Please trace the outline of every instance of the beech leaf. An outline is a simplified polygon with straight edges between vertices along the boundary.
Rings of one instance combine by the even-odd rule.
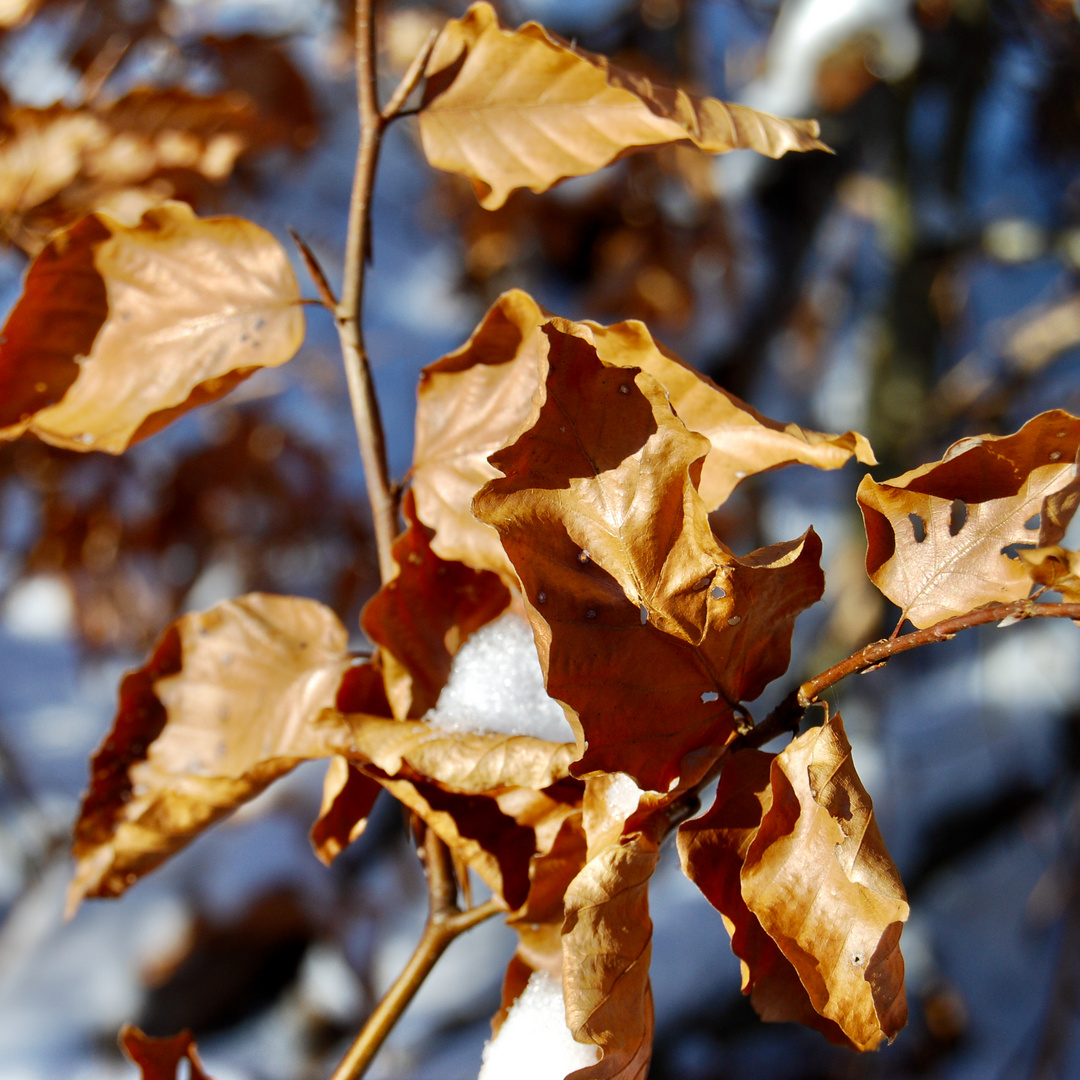
[[[396,718],[421,717],[434,707],[449,676],[453,657],[469,635],[499,615],[510,604],[510,593],[497,575],[440,558],[431,550],[430,531],[416,519],[412,492],[407,493],[402,507],[409,527],[392,545],[397,572],[366,605],[361,621],[367,635],[379,646],[388,696]]]
[[[775,158],[793,150],[825,149],[816,120],[783,120],[747,107],[688,95],[684,91],[657,86],[598,55],[579,49],[531,21],[515,31],[504,30],[489,3],[474,3],[463,18],[446,23],[426,67],[427,83],[419,115],[421,142],[431,165],[469,177],[485,209],[499,208],[516,187],[542,193],[564,178],[586,175],[633,151],[675,143],[686,143],[713,154],[746,147]]]
[[[793,619],[821,596],[820,542],[812,530],[799,540],[736,558],[713,537],[695,482],[708,441],[686,429],[671,410],[662,387],[646,372],[603,364],[591,343],[571,332],[574,326],[557,320],[543,327],[548,341],[546,395],[533,406],[529,427],[516,442],[490,459],[505,477],[490,481],[474,500],[474,514],[496,528],[522,583],[550,695],[572,707],[581,757],[574,772],[626,772],[641,788],[665,792],[679,778],[685,754],[717,751],[734,735],[736,703],[755,697],[787,667]]]
[[[313,849],[320,860],[328,866],[348,846],[362,834],[366,826],[368,816],[381,789],[380,785],[351,764],[345,756],[334,755],[324,777],[322,801],[319,814],[311,830],[310,837]]]
[[[465,345],[424,370],[419,388],[412,478],[418,517],[435,531],[430,546],[441,558],[496,572],[512,583],[516,577],[493,528],[477,521],[470,512],[470,501],[485,483],[499,475],[487,458],[513,440],[525,425],[541,382],[541,354],[546,347],[540,328],[553,317],[522,290],[512,290],[499,297]],[[661,382],[677,415],[689,429],[704,435],[712,443],[702,466],[699,493],[709,510],[721,505],[744,477],[796,462],[827,469],[839,468],[853,456],[870,465],[876,462],[866,438],[854,432],[831,436],[769,419],[707,379],[653,339],[644,323],[631,320],[608,327],[591,322],[573,323],[575,333],[592,341],[604,363],[640,367]]]
[[[991,602],[1006,603],[1026,597],[1032,584],[1025,564],[1006,551],[1011,545],[1052,546],[1060,540],[1075,511],[1079,486],[1075,464],[1080,443],[1080,419],[1054,409],[1034,417],[1012,436],[983,436],[954,443],[939,462],[929,463],[880,485],[866,476],[857,493],[868,537],[866,568],[872,581],[918,629]]]
[[[1032,582],[1060,592],[1066,603],[1080,603],[1080,552],[1067,550],[1055,545],[1031,550],[1019,550],[1018,554]]]
[[[209,825],[254,796],[302,760],[345,752],[350,728],[332,708],[339,683],[352,661],[345,651],[348,636],[336,616],[325,606],[307,599],[251,594],[201,613],[183,616],[168,629],[147,665],[123,678],[114,729],[92,761],[90,787],[83,800],[72,843],[77,870],[69,891],[69,912],[86,896],[115,896],[185,846]]]
[[[750,995],[754,1008],[764,1020],[775,1022],[797,1022],[823,1033],[832,1043],[853,1046],[839,1026],[816,1012],[795,969],[743,900],[740,876],[744,860],[761,823],[763,812],[771,808],[773,793],[770,784],[771,765],[777,755],[749,749],[735,754],[723,768],[713,805],[707,813],[680,826],[677,846],[684,871],[720,913],[731,938],[731,948],[740,961],[743,993]]]
[[[744,989],[748,984],[767,1019],[797,1019],[802,1005],[784,969],[733,896],[731,873],[739,862],[741,901],[794,969],[816,1014],[838,1026],[854,1047],[866,1051],[893,1037],[907,1021],[899,936],[909,911],[904,890],[874,820],[872,804],[854,769],[840,716],[798,737],[776,757],[737,755],[736,776],[718,789],[716,805],[707,817],[681,826],[680,849],[687,871],[724,915],[744,966]],[[769,765],[768,787],[764,785],[764,766]]]
[[[58,103],[47,108],[7,108],[0,117],[0,208],[6,233],[31,254],[37,254],[49,233],[95,210],[106,210],[124,217],[136,206],[139,213],[166,200],[176,189],[176,179],[186,174],[213,183],[226,179],[242,153],[269,140],[270,132],[247,95],[236,91],[201,96],[181,89],[150,89],[142,86],[104,107],[94,104],[72,108]]]
[[[281,365],[296,353],[305,332],[298,286],[283,248],[268,232],[238,217],[198,219],[185,203],[168,203],[148,211],[137,226],[127,227],[103,213],[91,215],[53,239],[31,265],[22,295],[4,327],[0,358],[0,438],[11,439],[29,430],[51,444],[71,449],[119,453],[191,409],[221,396],[261,367]]]
[[[629,834],[588,862],[569,886],[566,895],[566,914],[563,930],[563,982],[568,1026],[576,1041],[598,1045],[604,1054],[598,1064],[572,1073],[568,1080],[635,1080],[646,1077],[652,1048],[653,1012],[649,975],[652,935],[647,890],[659,856],[655,840],[641,832]]]
[[[176,1070],[185,1059],[189,1064],[189,1080],[211,1080],[202,1068],[192,1033],[187,1029],[174,1036],[162,1038],[150,1037],[134,1025],[124,1025],[119,1034],[119,1042],[125,1054],[141,1071],[141,1080],[176,1080]]]

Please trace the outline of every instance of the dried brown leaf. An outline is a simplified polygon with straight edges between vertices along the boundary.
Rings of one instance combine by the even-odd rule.
[[[241,154],[281,137],[259,115],[248,95],[237,92],[199,96],[180,89],[138,88],[104,108],[92,105],[73,108],[57,104],[45,109],[21,108],[6,110],[0,118],[0,208],[5,232],[31,254],[37,254],[48,233],[97,210],[122,210],[159,204],[173,195],[186,176],[206,186],[228,178]]]
[[[1019,550],[1018,554],[1032,582],[1060,592],[1064,601],[1070,603],[1080,603],[1080,552],[1067,550],[1055,545],[1031,550]]]
[[[420,383],[412,476],[418,517],[435,531],[430,546],[440,557],[495,571],[511,582],[516,578],[494,530],[474,518],[469,508],[473,497],[485,483],[499,475],[487,458],[513,440],[525,425],[541,382],[541,356],[545,345],[539,329],[553,317],[520,289],[502,294],[465,345],[424,370]],[[709,438],[711,445],[702,466],[699,492],[709,510],[720,505],[745,476],[797,462],[829,469],[842,466],[853,454],[868,465],[875,462],[870,446],[860,434],[826,435],[768,419],[697,372],[653,339],[643,323],[632,320],[607,327],[591,322],[573,324],[575,333],[593,341],[600,359],[609,364],[640,367],[662,383],[679,418],[691,429]]]
[[[422,145],[431,165],[470,177],[483,207],[496,210],[516,187],[543,192],[564,178],[589,174],[633,151],[674,143],[687,143],[712,154],[746,147],[776,158],[791,150],[828,149],[819,141],[817,121],[780,119],[752,109],[653,85],[648,79],[620,68],[604,57],[581,50],[532,22],[515,31],[503,30],[490,4],[475,2],[463,18],[445,24],[426,68],[427,82],[419,116]]]
[[[202,1068],[192,1033],[186,1030],[174,1036],[162,1038],[150,1037],[133,1025],[126,1025],[120,1030],[119,1041],[126,1056],[140,1069],[142,1080],[176,1080],[176,1071],[182,1061],[189,1062],[189,1080],[211,1080]]]
[[[103,213],[92,215],[53,239],[31,266],[23,293],[5,326],[0,351],[0,438],[12,439],[28,429],[46,441],[69,449],[120,452],[193,408],[221,396],[260,367],[281,365],[293,356],[303,340],[304,322],[297,283],[283,248],[270,234],[245,220],[230,217],[198,219],[184,203],[168,203],[147,212],[137,227],[126,227]]]
[[[329,866],[339,854],[362,834],[366,826],[368,816],[381,789],[380,785],[351,764],[344,756],[334,755],[324,777],[322,804],[318,816],[310,832],[311,845],[319,859]]]
[[[147,665],[124,678],[114,728],[92,762],[91,781],[74,831],[73,852],[77,865],[68,900],[72,911],[85,896],[115,896],[178,851],[209,825],[254,796],[302,760],[345,752],[350,730],[332,708],[340,681],[352,662],[345,651],[347,633],[331,610],[311,600],[253,594],[177,620],[167,631]]]
[[[731,938],[732,950],[740,960],[743,993],[750,995],[754,1008],[764,1020],[776,1022],[797,1022],[816,1029],[836,1044],[852,1046],[837,1023],[817,1014],[795,969],[743,900],[740,876],[746,855],[773,798],[770,775],[775,755],[749,749],[734,755],[723,769],[712,808],[705,814],[680,826],[677,843],[684,871],[720,913]]]
[[[812,531],[802,538],[737,559],[714,538],[694,483],[709,442],[688,430],[672,412],[662,387],[648,373],[603,364],[590,342],[573,334],[574,326],[557,320],[543,328],[548,341],[546,395],[531,411],[529,427],[513,445],[492,456],[492,463],[506,475],[487,484],[474,501],[475,516],[496,528],[523,585],[549,693],[576,711],[575,728],[582,757],[574,772],[626,772],[641,788],[665,792],[681,774],[685,754],[717,752],[735,733],[735,704],[752,698],[786,669],[795,615],[819,598],[824,584],[818,564],[820,542]]]
[[[393,554],[398,571],[365,607],[361,622],[369,637],[380,646],[387,693],[396,718],[421,717],[436,704],[450,673],[453,656],[472,633],[499,615],[510,604],[510,592],[495,573],[475,570],[459,562],[442,560],[431,550],[430,531],[416,519],[412,492],[407,493],[402,507],[409,527],[394,543]]]
[[[568,1080],[637,1080],[645,1077],[652,1051],[653,1013],[649,977],[652,931],[647,891],[659,855],[655,839],[639,831],[622,838],[587,863],[567,889],[563,937],[563,982],[568,1027],[577,1041],[600,1046],[603,1056],[597,1065],[573,1072]]]
[[[1024,563],[1005,552],[1010,545],[1050,546],[1060,540],[1076,508],[1077,486],[1075,462],[1080,444],[1080,420],[1065,412],[1055,409],[1035,417],[1012,436],[969,438],[952,445],[940,461],[927,464],[880,485],[866,476],[857,493],[868,536],[866,567],[872,581],[916,627],[923,628],[948,617],[963,614],[987,602],[1008,602],[1025,598],[1032,584]],[[962,525],[956,527],[962,503]]]
[[[791,1020],[801,1005],[783,982],[768,983],[781,969],[753,927],[737,924],[743,913],[730,894],[731,882],[720,882],[707,870],[711,853],[732,868],[741,856],[741,899],[795,970],[816,1013],[837,1025],[858,1050],[872,1049],[901,1030],[907,1015],[899,937],[908,913],[905,893],[874,820],[872,805],[852,765],[848,743],[839,716],[797,738],[771,761],[768,794],[762,789],[763,758],[743,759],[741,775],[717,794],[722,806],[708,825],[684,826],[696,850],[688,869],[706,872],[699,882],[709,898],[742,932],[738,940],[751,967],[748,978],[765,978],[762,997],[772,1015]],[[761,806],[760,825],[755,828],[755,801]]]

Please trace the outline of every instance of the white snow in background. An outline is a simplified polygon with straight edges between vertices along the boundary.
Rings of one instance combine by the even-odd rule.
[[[184,612],[199,612],[207,610],[217,604],[234,598],[243,592],[245,584],[243,574],[235,563],[223,560],[210,563],[192,585],[184,601]]]
[[[327,943],[319,943],[306,950],[299,975],[299,991],[305,1005],[320,1016],[344,1025],[349,1024],[363,1005],[363,989],[356,974],[347,962],[339,949]]]
[[[598,1059],[598,1048],[575,1041],[566,1025],[564,1001],[561,982],[542,970],[533,974],[524,990],[512,1007],[497,1036],[485,1046],[479,1080],[561,1080],[575,1070],[594,1064]]]
[[[56,575],[40,574],[25,579],[14,586],[9,593],[3,607],[3,620],[9,633],[15,637],[38,641],[64,639],[70,635],[74,620],[74,604],[70,591],[62,578]]]
[[[435,707],[424,717],[433,725],[448,731],[487,731],[518,735],[529,735],[555,742],[572,742],[574,737],[561,707],[547,694],[531,629],[522,617],[507,613],[470,636],[454,658],[449,679]]]

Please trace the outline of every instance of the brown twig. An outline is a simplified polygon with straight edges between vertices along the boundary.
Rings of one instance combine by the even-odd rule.
[[[851,674],[865,672],[882,665],[896,655],[929,644],[949,640],[961,631],[989,623],[1018,622],[1033,618],[1080,618],[1080,604],[1035,603],[1030,598],[1007,604],[989,604],[964,614],[943,620],[929,627],[903,635],[873,642],[795,689],[754,729],[734,742],[733,749],[760,747],[783,733],[796,730],[805,710],[817,701],[821,694]]]
[[[390,482],[383,428],[362,330],[365,271],[371,252],[370,214],[378,159],[385,127],[398,115],[421,78],[436,37],[431,36],[382,111],[377,98],[373,12],[374,0],[356,0],[356,47],[358,100],[361,130],[350,205],[341,300],[335,300],[317,261],[300,238],[293,234],[321,295],[335,315],[372,514],[382,582],[394,577],[392,546],[398,530],[398,488]],[[463,912],[458,906],[458,889],[450,851],[432,830],[425,827],[421,847],[429,894],[429,914],[423,935],[410,961],[365,1023],[331,1080],[359,1080],[444,950],[458,935],[506,908],[497,898]]]
[[[425,833],[422,854],[428,883],[429,915],[422,937],[407,965],[371,1014],[339,1066],[331,1076],[331,1080],[358,1080],[364,1073],[387,1036],[444,951],[457,936],[488,918],[506,910],[503,904],[495,898],[463,912],[457,907],[457,888],[449,849],[429,828]]]
[[[319,294],[322,305],[328,309],[331,313],[335,313],[338,306],[338,300],[335,296],[319,261],[307,243],[298,232],[289,226],[288,231],[302,258]]]

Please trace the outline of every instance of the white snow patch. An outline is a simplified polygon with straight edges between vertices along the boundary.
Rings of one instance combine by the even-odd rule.
[[[63,639],[71,634],[74,622],[74,603],[71,593],[63,579],[59,575],[39,574],[21,581],[12,588],[4,604],[3,619],[10,634],[15,637],[39,641]]]
[[[611,781],[604,792],[606,804],[612,818],[620,818],[624,821],[632,815],[638,808],[643,792],[629,775],[620,772],[612,774]]]
[[[425,717],[433,726],[452,731],[499,732],[516,735],[529,735],[555,742],[572,742],[574,737],[561,707],[547,694],[531,629],[521,616],[507,613],[470,636],[454,658],[449,679],[435,707]]]
[[[566,1025],[564,1000],[560,981],[542,970],[532,975],[525,989],[512,1007],[497,1036],[485,1046],[478,1080],[561,1080],[573,1071],[595,1064],[599,1057],[599,1048],[575,1041]]]

